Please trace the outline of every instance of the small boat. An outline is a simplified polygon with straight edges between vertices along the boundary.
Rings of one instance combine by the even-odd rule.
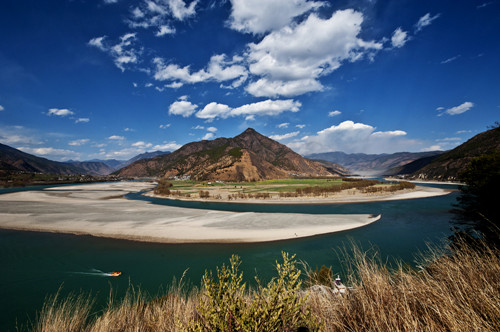
[[[109,276],[113,277],[117,277],[121,275],[123,273],[119,272],[113,272],[109,273]]]

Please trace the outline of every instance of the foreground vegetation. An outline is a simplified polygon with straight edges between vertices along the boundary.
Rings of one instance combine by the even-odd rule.
[[[91,298],[83,296],[60,299],[56,297],[46,303],[32,330],[39,331],[390,331],[500,331],[500,253],[497,249],[482,242],[472,247],[464,241],[446,253],[434,250],[421,264],[417,270],[401,266],[394,269],[382,264],[376,256],[356,249],[350,259],[352,272],[347,278],[351,289],[343,295],[337,294],[330,269],[323,268],[319,271],[305,271],[306,279],[301,278],[301,272],[294,257],[284,253],[282,262],[276,264],[277,276],[264,286],[259,281],[256,289],[249,289],[243,281],[243,276],[239,269],[240,259],[234,255],[230,260],[230,264],[217,269],[216,273],[205,272],[201,289],[187,292],[181,283],[175,284],[165,296],[150,300],[139,292],[131,290],[124,300],[118,303],[111,301],[108,307],[96,314]]]

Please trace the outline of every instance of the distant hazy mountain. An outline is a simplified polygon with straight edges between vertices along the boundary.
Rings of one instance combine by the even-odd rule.
[[[22,171],[34,173],[59,174],[63,174],[67,175],[74,174],[87,174],[85,170],[74,165],[49,160],[45,158],[38,157],[21,151],[6,145],[0,143],[0,170],[15,171]]]
[[[326,160],[340,165],[348,169],[350,172],[365,175],[380,175],[385,174],[388,170],[406,165],[420,158],[436,156],[444,152],[441,151],[433,151],[431,152],[425,152],[417,153],[403,152],[391,154],[362,154],[364,153],[349,154],[342,152],[335,152],[319,153],[308,155],[305,157],[315,160]]]
[[[71,165],[76,166],[76,167],[85,171],[84,175],[85,174],[102,176],[111,174],[115,169],[102,162],[93,162],[91,161],[85,162],[70,161],[65,163]]]
[[[328,168],[317,162],[311,161],[294,152],[289,148],[249,128],[241,134],[233,138],[220,138],[210,141],[193,142],[185,145],[171,154],[159,156],[151,159],[146,159],[135,162],[117,172],[118,175],[135,177],[162,176],[172,177],[177,176],[188,176],[194,180],[254,181],[266,179],[287,178],[295,176],[323,176],[336,175],[336,173]]]
[[[458,176],[466,167],[472,158],[477,157],[483,154],[495,151],[500,151],[500,127],[496,127],[473,137],[466,142],[455,148],[441,155],[430,163],[413,173],[409,176],[414,179],[453,181],[458,180]]]
[[[91,162],[98,162],[103,163],[110,167],[112,169],[111,170],[108,174],[127,166],[138,160],[153,158],[157,156],[159,156],[171,153],[172,152],[166,151],[155,151],[153,152],[148,152],[140,154],[128,160],[117,160],[115,159],[101,160],[96,159],[88,161]]]
[[[124,163],[127,161],[123,160],[109,159],[105,160],[95,159],[91,159],[93,160],[89,160],[89,162],[99,162],[103,163],[112,168],[115,170],[119,169],[119,165]]]

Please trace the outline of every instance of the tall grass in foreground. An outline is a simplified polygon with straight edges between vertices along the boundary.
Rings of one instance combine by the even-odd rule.
[[[268,331],[431,331],[500,331],[500,252],[485,245],[474,249],[463,242],[450,256],[434,250],[425,260],[422,267],[417,270],[401,267],[392,270],[379,262],[376,257],[356,249],[350,260],[354,273],[347,278],[352,289],[342,296],[334,294],[331,278],[322,278],[328,285],[324,287],[308,287],[300,289],[299,271],[292,257],[283,255],[284,262],[277,264],[278,276],[267,285],[261,285],[253,290],[246,289],[238,270],[239,260],[233,256],[230,265],[217,269],[216,279],[207,271],[202,289],[186,295],[180,287],[174,287],[163,297],[148,301],[139,293],[131,291],[122,302],[110,305],[100,314],[92,314],[92,301],[84,297],[70,297],[61,301],[56,298],[47,302],[33,330],[38,331]],[[314,271],[308,271],[309,275],[314,275]]]

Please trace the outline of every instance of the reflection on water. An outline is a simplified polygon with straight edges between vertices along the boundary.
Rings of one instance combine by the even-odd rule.
[[[301,239],[255,244],[168,244],[146,243],[92,237],[57,234],[0,230],[0,263],[4,273],[0,274],[0,291],[3,299],[0,304],[0,331],[14,330],[16,318],[19,323],[25,323],[28,317],[34,319],[36,310],[40,310],[46,296],[57,292],[62,285],[62,294],[82,291],[97,294],[98,304],[104,305],[111,290],[119,296],[124,294],[130,283],[154,295],[167,287],[174,276],[179,278],[187,268],[186,275],[194,285],[199,285],[204,269],[212,269],[228,261],[231,253],[242,256],[244,276],[250,282],[257,273],[264,281],[274,275],[274,262],[281,257],[281,251],[296,253],[298,259],[306,261],[312,267],[324,265],[329,266],[342,277],[345,264],[338,256],[338,249],[349,245],[351,239],[365,248],[375,246],[380,252],[383,260],[400,259],[412,263],[416,252],[426,250],[426,243],[439,243],[451,233],[449,220],[453,217],[449,212],[457,196],[456,192],[449,195],[422,199],[365,203],[307,206],[287,205],[275,206],[269,205],[251,206],[244,204],[231,205],[231,210],[256,208],[252,211],[273,212],[318,213],[357,213],[382,214],[382,218],[373,224],[353,230]],[[123,275],[117,278],[104,277],[110,271],[121,271]]]

